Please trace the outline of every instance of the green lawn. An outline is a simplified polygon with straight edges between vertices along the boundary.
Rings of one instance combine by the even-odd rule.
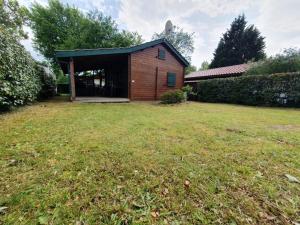
[[[1,209],[0,224],[174,224],[289,224],[300,220],[300,184],[291,182],[283,175],[288,174],[300,179],[300,109],[265,108],[218,104],[190,103],[173,106],[169,106],[147,103],[113,104],[85,104],[54,101],[21,108],[14,112],[0,116],[0,207],[8,207]]]

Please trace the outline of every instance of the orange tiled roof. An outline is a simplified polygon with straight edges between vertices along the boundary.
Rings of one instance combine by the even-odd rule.
[[[230,66],[222,67],[211,69],[200,71],[193,72],[185,76],[185,79],[189,79],[196,78],[220,76],[224,75],[237,74],[244,73],[249,67],[249,65],[247,64],[238,64],[240,65],[236,65]]]

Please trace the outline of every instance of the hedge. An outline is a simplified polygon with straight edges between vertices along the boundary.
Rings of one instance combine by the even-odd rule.
[[[41,87],[41,82],[37,73],[36,72],[36,64],[30,55],[24,48],[15,38],[14,36],[7,32],[3,29],[0,33],[0,111],[4,111],[14,106],[22,105],[28,102],[35,100],[39,91]]]
[[[56,86],[54,76],[46,73],[45,68],[37,63],[13,35],[2,27],[0,27],[0,111],[6,111],[16,106],[24,105],[37,99],[44,99],[52,96],[55,94]]]
[[[271,106],[283,106],[300,107],[300,71],[295,73],[291,73],[267,75],[260,75],[252,76],[254,75],[228,78],[223,78],[199,81],[196,87],[196,99],[199,101],[210,102],[229,103],[250,105]]]

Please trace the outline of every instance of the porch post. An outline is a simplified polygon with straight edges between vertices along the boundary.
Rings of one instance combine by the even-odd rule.
[[[70,60],[70,77],[71,93],[70,100],[73,101],[74,101],[76,97],[75,88],[75,84],[74,69],[74,62],[72,57]]]
[[[127,65],[128,69],[127,67],[128,71],[127,73],[128,81],[128,92],[127,90],[128,95],[128,99],[131,100],[132,96],[132,92],[131,87],[132,87],[131,68],[131,54],[128,54],[128,60]]]

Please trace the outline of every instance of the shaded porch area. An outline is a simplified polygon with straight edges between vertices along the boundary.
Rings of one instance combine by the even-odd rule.
[[[129,91],[128,72],[128,54],[118,54],[86,55],[84,55],[71,57],[59,58],[59,63],[64,73],[69,75],[70,93],[70,97],[71,101],[77,100],[81,102],[128,102]],[[109,98],[113,98],[110,101]]]

